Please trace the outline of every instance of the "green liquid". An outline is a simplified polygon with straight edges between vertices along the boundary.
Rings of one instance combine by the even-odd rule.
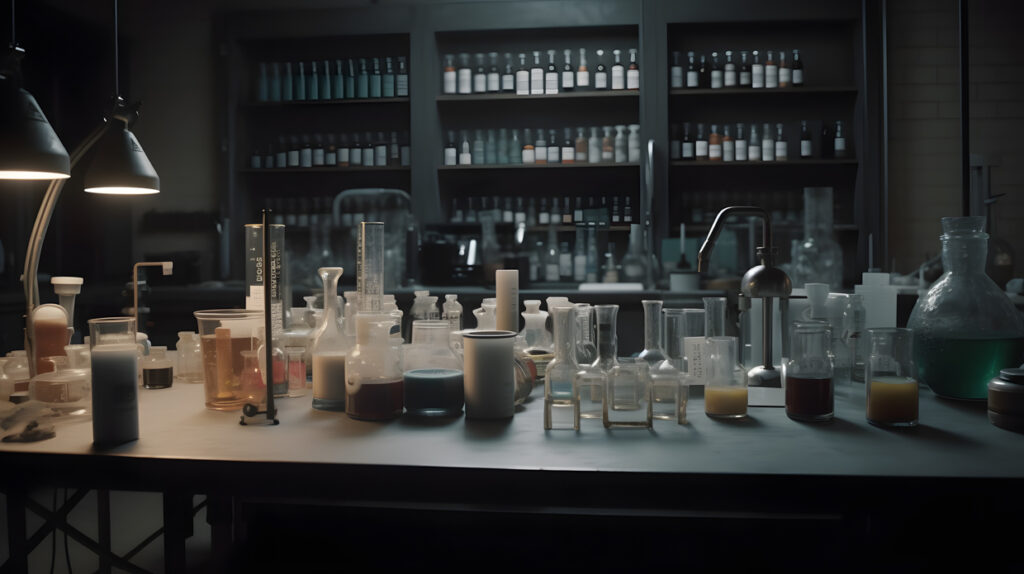
[[[1003,368],[1019,366],[1024,360],[1024,338],[954,339],[917,337],[914,342],[914,359],[918,375],[918,380],[926,384],[937,394],[946,398],[982,400],[987,399],[987,383]]]

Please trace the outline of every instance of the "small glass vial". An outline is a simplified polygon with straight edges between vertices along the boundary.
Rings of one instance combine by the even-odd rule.
[[[774,141],[771,134],[771,125],[765,122],[762,127],[761,142],[761,159],[766,162],[775,160],[775,148]]]
[[[748,88],[751,87],[752,81],[752,70],[751,65],[748,59],[748,51],[741,51],[740,54],[739,81],[739,87],[744,87]]]
[[[157,389],[168,388],[172,386],[174,376],[173,363],[166,355],[167,346],[152,346],[148,355],[144,357],[141,363],[143,379],[143,386],[148,389]]]
[[[753,122],[750,124],[748,146],[747,160],[751,162],[760,162],[762,158],[761,142],[760,135],[758,131],[758,125]]]
[[[621,90],[625,89],[625,68],[621,61],[621,50],[617,49],[612,50],[613,58],[613,64],[611,68],[611,90]]]
[[[813,147],[811,137],[808,129],[806,120],[801,120],[800,154],[800,158],[811,158],[813,155]]]
[[[787,64],[785,51],[779,51],[778,83],[779,88],[791,87],[792,71],[788,64]]]
[[[736,126],[735,151],[735,161],[748,161],[748,141],[745,132],[743,123],[737,123]]]
[[[760,61],[759,52],[755,49],[752,53],[751,76],[751,87],[755,89],[764,88],[765,86],[765,66]]]
[[[765,76],[765,87],[770,89],[779,87],[779,68],[773,57],[773,51],[769,50],[768,49],[764,68]]]
[[[864,368],[867,398],[866,419],[872,424],[884,427],[917,427],[919,411],[918,382],[915,377],[913,358],[913,334],[910,329],[900,328],[878,328],[868,330],[870,341],[870,354]],[[988,408],[993,409],[991,400]]]
[[[786,413],[791,419],[814,422],[832,420],[834,411],[834,393],[833,370],[831,355],[831,327],[824,321],[800,321],[793,323],[790,333],[790,357],[783,366]]]
[[[298,397],[305,396],[307,389],[307,370],[305,358],[305,349],[301,347],[286,347],[284,353],[285,353],[287,380],[289,397]]]
[[[786,161],[788,158],[788,143],[785,138],[783,131],[784,128],[782,123],[777,123],[776,126],[775,149],[775,161]]]
[[[718,127],[716,124],[712,124],[710,133],[708,137],[708,160],[718,162],[722,161],[723,148],[721,136],[718,132]]]
[[[559,74],[555,62],[555,50],[551,49],[547,51],[548,55],[548,61],[544,77],[544,94],[549,95],[559,94]]]
[[[544,430],[579,430],[580,413],[579,400],[576,383],[576,374],[579,370],[576,361],[574,331],[576,312],[573,306],[553,308],[555,349],[554,357],[545,369],[544,390]]]
[[[795,49],[792,52],[792,87],[800,87],[804,85],[804,74],[803,65],[799,54],[799,50]]]
[[[533,64],[530,70],[530,95],[543,95],[545,92],[545,85],[544,70],[541,64],[540,57],[540,51],[533,51]]]
[[[572,49],[563,49],[564,62],[561,74],[561,82],[560,87],[562,91],[571,91],[575,89],[575,78],[576,72],[571,61],[572,53]]]
[[[486,91],[490,93],[497,93],[501,91],[501,76],[498,64],[498,52],[489,52],[488,55],[489,65],[486,76]]]
[[[582,89],[590,88],[590,73],[587,66],[586,49],[581,47],[579,50],[579,65],[576,72],[576,87]]]
[[[710,89],[722,89],[724,82],[724,71],[717,51],[711,53]]]
[[[737,367],[737,337],[712,336],[706,339],[705,346],[708,357],[705,391],[705,413],[710,418],[733,419],[747,417],[748,390],[746,373]]]
[[[709,160],[709,143],[704,132],[704,123],[697,123],[697,133],[695,143],[695,156],[697,160]]]
[[[597,60],[597,66],[594,78],[594,88],[600,90],[605,90],[609,88],[608,79],[608,75],[604,60],[605,51],[601,49],[596,50]]]
[[[678,51],[672,51],[672,64],[670,68],[670,88],[675,89],[683,88],[685,83],[684,78],[684,73],[681,61],[681,53]]]
[[[699,71],[695,59],[695,55],[693,51],[689,51],[687,54],[687,67],[685,81],[685,88],[699,88]]]
[[[728,88],[737,86],[737,68],[732,58],[733,53],[730,49],[725,52],[725,59],[723,79],[723,83],[724,87]]]
[[[500,78],[500,91],[504,93],[516,93],[516,73],[513,69],[513,57],[511,53],[505,53],[504,55],[505,65]]]
[[[486,93],[488,85],[488,75],[486,67],[486,56],[482,53],[476,53],[474,57],[475,59],[475,67],[472,75],[473,93]]]
[[[451,54],[446,54],[444,57],[442,91],[443,94],[457,94],[457,75],[455,65],[455,57]]]
[[[530,71],[527,67],[526,62],[526,53],[518,53],[519,63],[515,73],[515,91],[516,95],[530,95]]]
[[[470,63],[470,54],[461,52],[458,56],[457,81],[457,94],[469,94],[473,93],[473,72]]]
[[[722,142],[722,162],[732,162],[736,160],[735,147],[735,142],[732,137],[730,131],[730,126],[726,123],[723,127]]]
[[[629,51],[629,56],[630,58],[628,67],[626,71],[626,89],[633,90],[639,90],[640,86],[640,71],[638,66],[637,53],[637,49],[632,47]]]

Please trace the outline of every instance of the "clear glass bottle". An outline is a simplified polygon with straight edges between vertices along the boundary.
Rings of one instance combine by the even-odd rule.
[[[548,142],[545,138],[544,130],[542,128],[537,130],[537,137],[534,143],[535,163],[540,164],[548,164]]]
[[[621,280],[627,282],[632,282],[645,283],[647,278],[647,258],[644,251],[643,244],[643,230],[639,224],[630,224],[629,247],[621,262],[622,275]]]
[[[628,67],[626,71],[626,89],[633,90],[639,90],[640,86],[640,71],[638,66],[637,53],[637,49],[632,47],[629,51],[629,56],[630,58]]]
[[[721,135],[718,131],[718,126],[712,123],[710,132],[708,136],[708,160],[718,162],[722,161],[723,151]]]
[[[574,161],[577,163],[586,163],[589,161],[588,156],[588,141],[583,127],[577,127],[577,132],[574,144]]]
[[[544,84],[545,88],[544,93],[547,95],[559,94],[559,74],[555,62],[555,50],[552,49],[547,51],[548,55],[548,61],[544,77],[545,79]]]
[[[356,63],[352,58],[346,60],[346,73],[344,76],[344,99],[351,99],[356,97]]]
[[[758,49],[752,52],[751,77],[751,87],[756,89],[765,87],[765,66],[761,63]]]
[[[530,71],[527,66],[525,53],[518,53],[519,64],[515,73],[515,91],[516,95],[529,95],[531,92],[531,84]]]
[[[666,359],[662,345],[662,312],[663,302],[658,300],[641,300],[644,316],[644,349],[638,354],[638,358],[645,361],[652,367]]]
[[[343,411],[345,407],[345,379],[346,357],[352,342],[340,329],[340,310],[338,302],[338,282],[344,270],[339,267],[322,267],[318,271],[323,283],[324,293],[324,317],[311,337],[312,374],[313,382],[313,408],[331,411]]]
[[[831,328],[828,323],[817,321],[797,321],[792,324],[790,331],[790,356],[783,365],[786,415],[791,419],[811,422],[832,420],[834,411],[834,394],[833,367],[831,357]]]
[[[600,163],[602,160],[602,151],[601,138],[599,134],[599,128],[596,126],[590,126],[590,136],[587,142],[588,147],[587,156],[587,162],[593,164]]]
[[[685,361],[684,350],[686,319],[686,309],[664,309],[665,353],[666,359],[651,366],[651,386],[653,418],[657,420],[671,420],[681,424],[687,424],[686,412],[689,390],[688,379],[682,369]]]
[[[784,128],[782,123],[776,123],[775,152],[775,161],[784,161],[788,160],[788,143],[783,133]]]
[[[482,53],[477,53],[474,55],[475,61],[475,65],[472,76],[473,88],[473,93],[487,93],[488,75],[486,65],[486,56]]]
[[[806,187],[804,191],[804,236],[793,250],[792,280],[795,287],[801,287],[807,283],[826,283],[833,292],[842,287],[843,257],[842,249],[834,239],[833,218],[833,189],[826,187]]]
[[[501,76],[498,64],[498,52],[488,52],[488,58],[489,64],[486,77],[486,91],[490,93],[497,93],[501,91]]]
[[[590,87],[590,74],[587,67],[586,48],[579,48],[579,65],[576,72],[576,84],[577,88],[584,89]]]
[[[392,57],[386,57],[384,61],[384,68],[381,77],[381,97],[386,98],[395,97],[395,73]]]
[[[445,54],[444,57],[443,70],[442,93],[445,94],[457,94],[457,74],[455,64],[455,57],[451,54]]]
[[[679,89],[683,88],[685,84],[683,67],[681,61],[681,53],[678,51],[672,51],[672,63],[670,67],[670,89]]]
[[[611,68],[611,90],[621,90],[625,89],[625,68],[621,61],[621,50],[617,49],[612,50],[613,58],[613,64]]]
[[[576,71],[573,66],[572,61],[572,49],[564,49],[563,54],[564,62],[561,77],[560,87],[562,91],[571,91],[575,89],[575,79]]]
[[[732,162],[736,160],[736,143],[731,135],[730,126],[726,123],[723,127],[722,142],[722,162]]]
[[[495,130],[492,127],[486,130],[486,138],[484,148],[484,163],[488,165],[494,165],[498,163],[498,142]]]
[[[800,87],[804,85],[803,66],[799,53],[799,50],[795,49],[792,52],[792,87]]]
[[[737,68],[732,57],[733,53],[730,49],[725,52],[725,58],[723,80],[724,87],[728,88],[737,86]]]
[[[840,120],[836,120],[833,135],[833,144],[832,149],[835,158],[844,158],[848,156],[847,147],[847,140],[845,136],[844,123]]]
[[[1003,368],[1019,366],[1024,360],[1024,322],[1012,303],[985,272],[989,236],[985,231],[985,216],[942,218],[942,258],[944,273],[915,304],[907,325],[914,332],[913,357],[919,381],[928,385],[937,395],[955,399],[984,400],[988,397],[987,384]]]
[[[741,51],[740,54],[739,79],[739,87],[751,87],[752,79],[752,73],[747,51]]]
[[[540,59],[540,51],[535,50],[533,53],[533,64],[530,69],[530,95],[543,95],[545,92],[545,84],[544,69],[542,66]]]
[[[868,354],[870,341],[866,329],[866,309],[863,304],[863,294],[850,294],[849,302],[844,311],[842,340],[848,348],[848,353],[851,358],[851,380],[864,383],[865,367],[865,359]]]
[[[386,420],[401,416],[403,408],[403,374],[392,342],[391,332],[396,320],[389,315],[357,314],[356,319],[356,344],[347,355],[345,363],[345,412],[351,418],[361,420]]]
[[[719,89],[723,88],[724,82],[724,71],[718,52],[716,51],[711,53],[710,87],[713,89]]]
[[[612,126],[603,126],[603,133],[604,133],[601,144],[601,163],[613,163],[615,160],[615,139],[612,133],[613,129]]]
[[[747,160],[751,162],[760,162],[762,158],[761,141],[757,123],[755,122],[751,122],[749,130],[749,136],[747,148]]]
[[[809,133],[807,125],[807,120],[801,120],[800,149],[800,158],[811,158],[813,155],[813,146],[810,134]]]
[[[434,417],[455,416],[461,413],[464,402],[463,373],[462,362],[449,346],[450,325],[447,320],[417,320],[412,322],[412,335],[411,344],[403,350],[402,364],[405,413],[415,416]]]
[[[368,69],[367,60],[364,58],[360,58],[358,62],[359,66],[358,74],[356,78],[356,93],[355,97],[360,98],[366,98],[370,97],[370,79]]]
[[[177,360],[175,376],[178,381],[189,383],[203,383],[203,378],[200,339],[196,333],[187,331],[178,332],[178,340],[176,344]]]
[[[473,71],[471,67],[470,53],[458,53],[458,66],[456,71],[457,75],[457,94],[471,94],[473,91]]]
[[[149,389],[157,389],[168,388],[172,386],[174,375],[173,362],[166,356],[167,346],[152,346],[148,355],[144,357],[141,363],[143,378],[143,387]]]
[[[762,127],[761,138],[761,160],[767,162],[775,160],[775,142],[772,138],[772,133],[770,123],[764,123]]]
[[[594,77],[594,88],[598,90],[605,90],[609,88],[608,75],[604,60],[605,51],[601,49],[596,50],[597,60],[597,66]]]
[[[576,384],[576,374],[579,370],[576,361],[574,330],[575,322],[575,309],[570,306],[554,308],[554,332],[555,350],[554,357],[546,367],[544,389],[544,430],[579,430],[580,415],[579,400]]]
[[[697,131],[695,143],[695,156],[697,160],[709,160],[709,142],[705,133],[704,123],[697,123]]]
[[[614,141],[615,148],[614,163],[624,163],[628,161],[627,137],[625,133],[626,125],[616,125],[615,127],[616,133]]]
[[[791,86],[792,80],[792,70],[786,60],[786,52],[780,50],[779,53],[778,78],[778,87],[783,88]]]
[[[577,365],[583,365],[590,364],[597,358],[596,335],[596,328],[595,311],[592,305],[585,303],[574,303],[576,314],[575,337]]]
[[[779,71],[777,63],[774,59],[774,54],[772,50],[768,50],[766,53],[766,58],[764,67],[765,79],[765,88],[779,88]]]
[[[685,160],[696,160],[695,149],[695,144],[691,130],[691,124],[688,122],[684,122],[683,127],[683,132],[680,150],[680,159]]]
[[[409,97],[409,73],[406,56],[398,56],[398,70],[395,79],[395,95],[398,97]]]
[[[687,53],[687,66],[685,84],[685,88],[698,88],[700,83],[699,72],[695,58],[695,54],[692,50]]]
[[[516,72],[513,68],[514,61],[512,53],[504,53],[504,59],[505,63],[500,78],[500,91],[504,93],[516,93]]]

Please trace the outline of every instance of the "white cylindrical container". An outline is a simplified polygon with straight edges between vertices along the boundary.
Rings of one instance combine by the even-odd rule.
[[[496,325],[498,330],[518,331],[519,307],[519,270],[496,270]]]
[[[464,333],[464,364],[465,410],[467,418],[484,419],[500,419],[512,417],[514,412],[515,379],[513,361],[513,344],[516,333],[509,331],[477,331]]]

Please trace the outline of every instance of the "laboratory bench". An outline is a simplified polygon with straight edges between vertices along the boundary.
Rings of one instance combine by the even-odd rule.
[[[656,420],[652,430],[605,430],[599,420],[582,420],[580,432],[542,430],[542,386],[509,420],[419,419],[405,417],[389,422],[363,422],[311,408],[311,396],[277,400],[279,425],[239,425],[239,413],[206,410],[202,385],[175,384],[171,389],[139,391],[140,439],[105,451],[94,448],[89,419],[59,424],[56,438],[29,444],[0,443],[0,487],[8,498],[7,530],[13,550],[25,547],[25,492],[43,486],[161,492],[164,497],[164,549],[168,572],[182,570],[192,495],[206,494],[215,560],[248,566],[317,569],[341,564],[403,566],[438,560],[455,569],[479,568],[501,555],[509,564],[609,568],[648,566],[710,568],[749,566],[891,570],[919,570],[954,559],[969,559],[976,565],[1024,566],[1022,554],[998,550],[1018,547],[1015,527],[1024,507],[1019,491],[1024,476],[1024,437],[988,424],[984,403],[945,401],[922,388],[918,428],[885,430],[864,421],[864,386],[846,383],[837,390],[835,421],[803,424],[788,419],[781,407],[750,407],[748,419],[722,422],[704,416],[702,398],[690,399],[688,425]],[[8,570],[19,572],[16,552]]]

